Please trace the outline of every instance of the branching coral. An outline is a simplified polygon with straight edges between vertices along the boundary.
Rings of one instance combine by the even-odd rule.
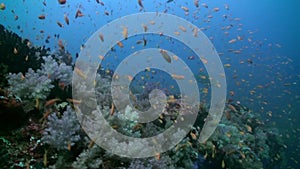
[[[60,119],[56,114],[56,113],[51,114],[48,118],[48,126],[45,130],[42,139],[42,141],[58,149],[67,149],[75,144],[75,142],[79,141],[80,139],[79,133],[80,129],[80,125],[73,109],[69,106],[68,106],[66,111],[64,112],[62,117]]]
[[[44,62],[41,66],[41,68],[35,71],[32,69],[30,67],[24,76],[20,71],[18,74],[10,73],[7,77],[9,85],[9,91],[14,94],[21,98],[25,106],[24,108],[26,112],[27,111],[31,110],[37,102],[37,99],[41,100],[45,100],[54,86],[53,83],[56,80],[63,83],[67,85],[71,83],[72,71],[72,67],[67,65],[63,63],[59,64],[55,60],[52,56],[44,56],[43,58]]]
[[[72,167],[75,169],[97,169],[101,168],[103,162],[101,158],[101,150],[98,146],[94,146],[89,149],[87,149],[80,153],[80,154],[72,164]]]

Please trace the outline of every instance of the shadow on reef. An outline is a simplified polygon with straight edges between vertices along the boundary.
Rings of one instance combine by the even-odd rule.
[[[25,39],[24,40],[15,33],[9,31],[5,29],[3,25],[0,24],[0,54],[1,52],[0,58],[1,62],[0,63],[0,87],[3,86],[1,87],[7,86],[7,81],[5,81],[5,77],[9,71],[11,73],[16,73],[20,72],[24,74],[28,69],[29,68],[35,70],[40,67],[42,62],[42,58],[39,56],[43,56],[47,55],[50,50],[49,48],[47,49],[44,47],[33,47],[29,40]]]
[[[0,134],[2,130],[3,131],[8,131],[19,128],[20,127],[24,124],[25,124],[27,116],[24,110],[23,111],[23,106],[20,99],[17,98],[13,96],[9,96],[7,92],[4,90],[0,89]]]

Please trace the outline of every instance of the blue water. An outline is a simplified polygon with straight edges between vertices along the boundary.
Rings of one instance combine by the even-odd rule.
[[[297,168],[300,151],[299,143],[300,139],[300,84],[300,57],[300,47],[299,43],[300,35],[300,1],[296,0],[283,1],[265,0],[244,0],[234,1],[230,0],[204,1],[199,2],[200,10],[195,7],[192,1],[175,0],[169,3],[164,0],[148,0],[143,2],[146,12],[165,12],[179,16],[200,27],[207,28],[204,32],[212,41],[217,51],[224,54],[219,57],[224,64],[231,64],[231,68],[225,68],[228,91],[234,91],[234,96],[227,96],[235,101],[239,101],[254,111],[260,112],[266,123],[274,126],[281,130],[283,138],[287,140],[287,148],[290,154],[289,165]],[[67,49],[73,56],[80,52],[80,48],[92,34],[102,26],[109,22],[122,16],[140,12],[137,1],[127,0],[103,0],[104,7],[92,0],[83,0],[69,1],[64,5],[58,4],[56,0],[45,0],[47,6],[43,6],[43,0],[1,0],[0,3],[5,3],[6,9],[0,11],[0,23],[19,35],[30,40],[34,45],[50,47],[53,52],[58,48],[57,43],[58,39],[53,36],[57,33]],[[229,25],[234,25],[229,31],[229,35],[225,35],[221,28]],[[245,39],[229,45],[228,41],[239,36]],[[85,16],[74,19],[77,9],[81,10]],[[189,15],[185,15],[180,6],[185,6],[189,8]],[[238,50],[243,49],[240,54],[229,53],[228,49]],[[63,15],[69,16],[70,24],[66,26]],[[110,65],[118,64],[119,60],[107,60]],[[196,71],[200,65],[195,64],[187,59]],[[209,15],[213,16],[210,22],[203,22]],[[37,19],[40,14],[47,16],[45,20]],[[223,14],[231,18],[240,18],[235,20],[224,19]],[[220,7],[220,12],[214,12],[210,9]],[[209,5],[208,9],[202,7],[201,2]],[[125,53],[134,52],[130,48],[126,48]],[[60,22],[64,25],[61,29],[56,22]],[[224,9],[224,4],[228,4],[229,10]],[[171,44],[168,50],[175,50]],[[49,35],[49,43],[44,43]],[[15,15],[19,16],[18,20],[14,20]],[[181,57],[185,57],[184,50]],[[104,12],[109,12],[108,17]],[[249,59],[253,62],[248,64]],[[241,65],[241,61],[246,62]],[[252,39],[250,43],[248,38]]]

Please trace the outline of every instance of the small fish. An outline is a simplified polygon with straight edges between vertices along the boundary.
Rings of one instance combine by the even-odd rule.
[[[68,98],[69,99],[65,99],[69,102],[75,104],[81,104],[82,101],[81,100],[77,100]]]
[[[180,35],[180,32],[176,31],[173,33],[178,36]]]
[[[229,104],[228,103],[228,108],[234,112],[237,113],[238,111],[233,105]]]
[[[124,46],[122,42],[120,41],[118,41],[117,44],[120,48],[123,48]]]
[[[224,4],[224,8],[227,10],[229,10],[229,5],[228,4]]]
[[[195,56],[190,56],[189,55],[188,60],[194,60],[195,58]]]
[[[237,39],[231,39],[231,40],[227,42],[230,44],[231,44],[237,41]]]
[[[61,39],[60,41],[59,39],[58,44],[59,48],[62,50],[66,49],[65,48]]]
[[[143,36],[143,46],[146,46],[147,45],[147,41]]]
[[[128,38],[128,31],[127,27],[124,26],[123,29],[122,34],[125,40]]]
[[[142,10],[144,7],[142,1],[143,0],[138,0],[138,4],[141,8]]]
[[[58,21],[57,20],[57,24],[59,27],[63,27],[63,24]]]
[[[247,158],[246,157],[246,156],[243,152],[239,151],[240,154],[243,159]]]
[[[84,16],[84,15],[79,8],[76,13],[75,18],[81,17]]]
[[[194,0],[194,4],[197,9],[199,6],[199,0]]]
[[[105,57],[103,55],[99,55],[99,58],[100,60],[104,60]]]
[[[58,0],[59,4],[63,5],[64,4],[66,3],[66,0]]]
[[[157,159],[155,160],[160,160],[161,156],[160,153],[156,153],[155,158]]]
[[[46,18],[45,15],[41,14],[43,15],[41,15],[37,17],[41,20],[44,20]]]
[[[215,12],[217,12],[221,9],[217,7],[215,8],[213,8],[214,13]]]
[[[61,99],[57,98],[49,100],[45,103],[44,107],[45,106],[46,107],[54,105],[56,102],[61,101]]]
[[[147,32],[148,28],[146,25],[142,24],[142,26],[144,30],[144,32]]]
[[[84,79],[87,79],[87,77],[79,68],[75,67],[74,70],[76,73],[78,75]]]
[[[104,14],[107,16],[109,16],[109,12],[108,11],[104,11]]]
[[[46,6],[46,0],[44,0],[43,3],[44,6]]]
[[[0,5],[0,9],[3,10],[5,10],[6,7],[4,3],[1,3]]]
[[[115,109],[115,107],[113,103],[112,104],[110,114],[111,116],[114,115]]]
[[[252,133],[252,127],[248,125],[245,125],[246,128],[248,132]]]
[[[206,58],[202,57],[200,57],[200,61],[201,60],[203,64],[207,64],[208,62],[208,60]]]
[[[127,77],[130,82],[133,80],[133,77],[129,75]]]
[[[199,29],[195,28],[193,30],[193,36],[196,37],[198,36],[198,30]]]
[[[183,80],[185,77],[182,75],[171,74],[171,77],[174,79],[179,80]]]
[[[155,23],[155,22],[156,21],[152,20],[148,22],[152,25],[156,24]]]
[[[166,50],[161,49],[160,52],[164,59],[169,63],[171,63],[171,58],[168,54]]]
[[[69,19],[66,14],[65,16],[64,14],[64,19],[67,25],[69,25]]]
[[[179,26],[179,29],[184,32],[186,32],[187,31],[185,27],[181,26]]]
[[[208,5],[205,3],[200,4],[205,8],[208,8]]]
[[[231,64],[224,64],[224,67],[228,68],[231,67]]]
[[[189,12],[189,8],[185,7],[186,6],[181,6],[181,9],[185,11],[185,12]]]
[[[104,41],[104,35],[100,33],[99,36],[100,39],[103,43]]]
[[[225,115],[227,120],[231,120],[231,115],[229,111],[225,111]]]
[[[196,134],[195,134],[191,132],[190,135],[191,136],[193,140],[197,140],[197,138]]]
[[[104,2],[100,1],[101,0],[96,0],[97,3],[103,6],[104,6]]]
[[[70,141],[68,141],[67,149],[70,151],[71,151],[71,146],[72,146]]]
[[[92,148],[94,146],[95,142],[94,140],[91,140],[88,146],[88,148]]]
[[[167,0],[167,3],[173,2],[173,0]]]

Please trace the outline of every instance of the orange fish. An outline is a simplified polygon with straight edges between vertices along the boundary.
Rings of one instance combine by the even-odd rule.
[[[199,0],[194,0],[194,4],[197,9],[199,6]]]
[[[189,8],[185,7],[186,6],[181,6],[181,9],[185,11],[185,12],[189,12]]]
[[[103,34],[100,33],[99,36],[101,41],[104,42],[104,38]]]
[[[155,157],[157,159],[155,160],[160,160],[160,157],[161,159],[160,153],[156,153]]]
[[[69,102],[75,104],[79,104],[83,101],[79,100],[78,100],[67,98],[69,99],[65,99]]]
[[[95,142],[94,140],[91,140],[89,144],[88,148],[92,148],[94,146]]]
[[[181,26],[179,26],[179,29],[184,32],[186,32],[187,31],[185,27]]]
[[[237,41],[237,39],[233,39],[227,42],[229,43],[230,44],[231,44]]]
[[[110,114],[112,116],[114,114],[115,110],[114,104],[112,103]]]
[[[138,4],[143,10],[144,7],[142,3],[142,0],[138,0]]]
[[[229,104],[228,103],[228,108],[234,112],[237,113],[238,111],[237,110],[233,105]]]
[[[44,20],[45,19],[45,15],[41,14],[43,15],[38,16],[39,19]]]
[[[62,50],[66,49],[65,48],[61,39],[60,41],[59,39],[58,44],[59,48]]]
[[[179,75],[173,74],[171,76],[173,79],[182,80],[185,78],[183,75]]]
[[[118,41],[117,44],[120,48],[123,48],[124,46],[122,42],[120,41]]]
[[[57,24],[59,27],[63,27],[63,24],[58,21],[57,20]]]
[[[229,111],[226,111],[225,114],[227,120],[230,120],[231,119],[231,115]]]
[[[142,24],[144,31],[145,32],[147,32],[148,28],[146,25]]]
[[[215,8],[213,8],[214,13],[215,12],[217,12],[221,9],[217,7]]]
[[[208,5],[206,3],[202,3],[202,5],[204,8],[208,8]]]
[[[78,75],[84,79],[87,79],[87,77],[79,68],[75,67],[74,70]]]
[[[67,25],[69,25],[69,20],[67,16],[68,15],[64,15],[64,19]]]
[[[45,103],[45,105],[43,106],[47,107],[53,105],[58,101],[61,101],[61,99],[57,98],[49,100]]]
[[[196,134],[195,134],[191,132],[190,134],[193,140],[196,140],[197,138]]]
[[[65,4],[66,2],[66,0],[58,0],[59,4]]]
[[[84,16],[84,15],[79,8],[76,13],[75,18],[81,17]]]

